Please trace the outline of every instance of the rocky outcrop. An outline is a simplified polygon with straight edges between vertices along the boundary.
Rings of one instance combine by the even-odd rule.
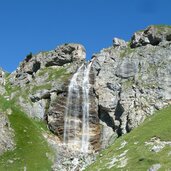
[[[150,44],[154,46],[157,45],[159,45],[160,42],[169,41],[171,40],[171,33],[170,26],[149,26],[148,28],[142,31],[136,32],[133,36],[131,40],[131,44],[130,44],[132,48],[148,45],[146,44]]]
[[[10,80],[11,84],[16,85],[24,86],[29,83],[33,81],[33,80],[36,76],[36,73],[41,69],[46,67],[55,66],[62,66],[65,64],[75,62],[77,63],[82,62],[85,60],[85,50],[83,46],[79,44],[65,44],[58,47],[54,50],[47,52],[40,52],[40,53],[36,55],[32,55],[32,53],[26,56],[25,60],[22,62],[21,62],[19,66],[15,72],[11,74],[11,78]]]
[[[69,82],[69,80],[73,73],[75,73],[77,69],[85,60],[85,50],[83,46],[79,44],[65,44],[58,47],[54,50],[47,52],[41,52],[36,55],[29,54],[22,63],[21,62],[17,70],[12,73],[9,78],[9,82],[14,90],[11,96],[12,99],[18,97],[16,99],[25,112],[30,116],[42,119],[46,118],[46,114],[55,95],[55,94],[59,97],[61,94],[66,92],[65,89]]]
[[[6,91],[5,88],[6,81],[5,76],[6,75],[5,71],[3,71],[0,67],[0,94],[3,95],[4,95]]]
[[[115,39],[113,47],[111,47],[104,49],[99,53],[93,56],[94,61],[93,66],[96,75],[95,78],[95,84],[94,88],[98,101],[99,113],[99,117],[104,130],[103,132],[102,141],[104,145],[110,143],[112,137],[116,137],[116,132],[119,136],[130,131],[144,121],[147,116],[153,114],[154,111],[162,108],[170,103],[171,97],[171,52],[170,54],[171,46],[171,40],[168,38],[171,32],[171,27],[151,26],[145,30],[134,34],[130,43],[122,43],[125,41],[117,41]]]
[[[6,114],[0,113],[0,155],[4,152],[8,150],[11,150],[14,146],[13,137],[14,135],[13,136],[13,131],[10,127],[10,124],[6,116],[4,115]]]

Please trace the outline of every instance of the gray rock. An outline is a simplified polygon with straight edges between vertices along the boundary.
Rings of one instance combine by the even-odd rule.
[[[48,55],[46,59],[45,66],[49,66],[56,65],[60,66],[66,64],[66,63],[70,63],[74,61],[84,61],[85,59],[85,50],[83,46],[79,44],[65,44],[63,45],[62,45],[55,49],[55,51],[53,53],[49,54]]]
[[[138,63],[134,60],[136,59],[132,59],[132,60],[128,58],[126,58],[122,61],[120,62],[122,63],[119,63],[116,69],[116,75],[119,77],[123,78],[127,78],[135,76],[135,75],[138,71]]]
[[[171,71],[170,67],[171,63],[171,53],[170,55],[171,46],[170,39],[166,37],[170,34],[171,28],[167,27],[161,27],[151,26],[143,31],[135,33],[131,41],[131,47],[127,46],[122,48],[110,47],[102,50],[99,54],[95,54],[93,58],[93,66],[95,75],[95,83],[94,88],[98,103],[99,109],[99,116],[102,124],[109,133],[110,134],[102,134],[102,140],[105,136],[105,142],[103,139],[104,146],[108,143],[111,137],[117,133],[119,136],[130,131],[144,121],[146,117],[154,113],[154,111],[162,108],[170,103],[171,97]],[[113,129],[113,134],[109,131]]]
[[[97,154],[91,153],[93,154],[86,154],[76,151],[73,150],[64,145],[60,145],[57,150],[58,150],[58,154],[55,160],[55,163],[52,168],[53,171],[81,171],[83,170],[89,165],[95,161],[96,157]]]
[[[80,63],[85,61],[85,49],[82,45],[78,44],[65,44],[58,47],[54,50],[47,52],[40,52],[39,54],[35,55],[30,54],[26,56],[25,60],[22,62],[20,64],[16,71],[12,72],[10,80],[11,84],[15,85],[26,86],[26,85],[34,80],[35,75],[40,69],[52,66],[62,66],[68,63],[73,63],[71,62]]]
[[[12,150],[14,146],[14,142],[13,139],[14,135],[13,131],[10,127],[10,124],[8,120],[7,116],[4,115],[6,114],[0,113],[0,155],[4,152],[8,150]]]
[[[153,167],[149,167],[151,168],[147,170],[150,171],[156,171],[160,169],[161,168],[161,164],[157,163],[159,164],[155,164],[151,166]]]
[[[30,95],[30,100],[31,98],[32,102],[34,102],[38,101],[42,99],[49,99],[50,97],[50,91],[48,90],[40,90],[38,91],[37,92],[37,93],[33,95]]]
[[[168,28],[166,25],[165,27],[159,26],[149,26],[148,28],[143,31],[136,32],[133,36],[132,39],[131,43],[131,47],[133,48],[146,45],[149,44],[153,45],[157,45],[161,42],[166,40],[169,41],[170,41],[171,29],[168,25]]]
[[[114,38],[113,41],[113,46],[116,47],[126,47],[127,45],[127,43],[123,40],[118,38]]]

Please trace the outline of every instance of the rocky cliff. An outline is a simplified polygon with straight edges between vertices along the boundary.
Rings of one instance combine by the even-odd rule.
[[[117,137],[129,132],[134,128],[138,126],[150,115],[155,111],[171,104],[171,70],[170,66],[171,62],[171,27],[167,26],[151,26],[144,30],[136,32],[129,42],[116,38],[113,39],[113,45],[100,51],[99,53],[93,55],[91,62],[91,66],[89,76],[89,114],[90,136],[91,152],[95,152],[106,147],[113,142]],[[67,107],[73,112],[75,107],[78,113],[79,123],[77,135],[81,136],[82,119],[82,105],[83,97],[79,95],[80,100],[74,107],[67,105],[67,99],[69,91],[69,85],[74,74],[78,72],[78,68],[83,67],[78,75],[77,82],[77,91],[82,92],[83,80],[85,69],[88,63],[85,60],[86,55],[85,48],[79,44],[64,44],[49,52],[41,52],[36,55],[28,54],[24,60],[14,72],[9,75],[2,72],[0,79],[1,83],[0,92],[7,100],[12,100],[22,107],[29,117],[36,118],[45,121],[48,127],[55,136],[55,143],[59,145],[64,141],[65,118]],[[54,169],[70,169],[82,167],[80,163],[84,162],[78,157],[78,153],[74,153],[69,150],[70,154],[66,163],[67,154],[63,154],[66,147],[61,147],[59,150],[64,157],[57,157]],[[71,133],[71,137],[74,135],[70,127]],[[76,161],[77,164],[73,164],[73,160]],[[73,98],[77,97],[74,93]],[[82,164],[87,165],[89,162]]]
[[[14,146],[14,141],[13,136],[14,138],[14,133],[11,127],[10,128],[10,123],[7,116],[9,114],[10,116],[11,112],[12,111],[8,110],[6,111],[6,115],[2,109],[0,109],[0,155],[6,151],[8,150],[12,150]],[[6,83],[5,79],[6,75],[5,70],[4,72],[1,68],[0,70],[0,95],[4,95],[6,90],[5,89],[5,81]]]
[[[142,123],[147,116],[152,115],[154,111],[162,108],[171,102],[171,53],[171,27],[151,26],[146,29],[135,33],[129,43],[116,38],[113,41],[113,46],[102,50],[101,52],[93,56],[94,61],[93,66],[96,72],[94,88],[98,102],[99,117],[103,126],[104,124],[103,131],[102,142],[110,140],[110,136],[111,138],[115,131],[119,136],[131,131],[135,127]]]

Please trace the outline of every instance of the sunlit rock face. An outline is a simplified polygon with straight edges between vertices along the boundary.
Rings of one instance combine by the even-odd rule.
[[[45,52],[41,52],[35,55],[34,55],[31,53],[27,55],[24,61],[20,63],[19,67],[11,74],[11,78],[10,80],[11,84],[16,85],[24,86],[28,84],[33,81],[36,76],[36,73],[41,69],[53,66],[62,66],[66,64],[74,62],[75,63],[79,63],[85,61],[85,56],[86,56],[84,47],[82,45],[78,44],[74,44],[70,43],[71,44],[66,44],[59,46],[55,49],[51,51]]]
[[[171,33],[171,27],[159,26],[151,26],[143,31],[137,32],[132,36],[131,42],[125,44],[124,41],[115,39],[113,46],[102,50],[93,56],[94,61],[92,65],[95,72],[95,84],[94,88],[98,102],[99,116],[103,128],[101,140],[103,147],[112,142],[116,136],[124,134],[130,131],[144,121],[145,118],[150,115],[156,110],[160,109],[171,103],[171,41],[170,37]]]
[[[10,74],[8,83],[17,91],[12,92],[11,99],[18,96],[17,101],[23,109],[30,117],[42,119],[46,118],[46,114],[49,108],[49,105],[55,94],[60,96],[61,93],[65,91],[65,87],[69,84],[69,80],[76,71],[78,67],[85,61],[85,48],[79,44],[70,43],[68,44],[64,44],[50,51],[44,51],[37,54],[28,54],[24,60],[20,64],[18,68],[14,72]],[[21,90],[20,94],[18,90]]]

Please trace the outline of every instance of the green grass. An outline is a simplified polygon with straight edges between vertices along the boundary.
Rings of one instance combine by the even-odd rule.
[[[1,157],[0,155],[0,170],[3,171],[17,171],[24,170],[25,165],[27,167],[27,171],[36,171],[40,170],[43,171],[47,171],[51,170],[52,161],[46,156],[47,154],[53,158],[53,154],[52,150],[48,145],[46,141],[43,137],[42,134],[42,130],[46,130],[45,124],[44,123],[40,123],[40,121],[36,121],[27,117],[17,106],[15,106],[13,102],[7,101],[2,97],[0,97],[0,106],[1,110],[5,111],[6,109],[11,108],[12,110],[12,115],[8,115],[11,126],[13,129],[15,133],[15,137],[14,137],[16,145],[15,149],[14,150],[5,152]],[[10,163],[9,160],[13,160],[13,163]]]
[[[126,90],[132,88],[133,83],[134,85],[134,80],[132,78],[128,78],[130,79],[125,80],[122,84],[124,90]]]
[[[163,34],[163,32],[165,32],[167,28],[167,32],[170,33],[171,33],[171,26],[170,25],[166,25],[162,24],[164,25],[152,25],[153,27],[157,29],[157,33],[159,34]]]
[[[35,86],[30,90],[32,94],[33,93],[36,93],[36,91],[41,90],[45,90],[43,89],[49,90],[53,87],[52,86],[49,82],[48,84],[39,85]]]
[[[121,58],[125,57],[129,57],[127,56],[129,55],[134,52],[135,52],[135,49],[133,49],[130,47],[130,43],[128,43],[128,45],[125,49],[121,50],[120,55]]]
[[[13,92],[21,90],[20,89],[20,87],[18,86],[10,85],[8,78],[6,79],[7,81],[5,85],[6,93],[6,95],[10,95],[12,91]]]
[[[148,169],[154,164],[160,163],[162,167],[158,170],[164,171],[162,170],[170,170],[171,168],[171,156],[168,156],[168,153],[171,152],[171,146],[167,146],[159,152],[157,153],[150,151],[149,147],[145,146],[145,142],[150,141],[150,139],[154,137],[158,137],[163,141],[171,141],[171,106],[169,107],[157,112],[153,116],[148,118],[142,125],[135,129],[131,132],[117,139],[113,145],[112,145],[107,149],[101,152],[102,156],[102,157],[99,156],[96,162],[89,166],[86,170],[87,171],[98,171],[96,170],[101,169],[100,171],[114,170],[135,171],[144,171]],[[118,168],[118,163],[114,166],[109,169],[110,163],[114,157],[118,156],[124,152],[126,150],[128,150],[126,157],[128,160],[126,167],[122,168]],[[119,148],[124,140],[128,143],[123,148],[119,149]],[[133,144],[137,142],[139,144]]]
[[[59,79],[59,78],[65,81],[66,80],[69,78],[70,74],[68,73],[66,68],[62,67],[58,68],[49,67],[42,69],[38,74],[38,76],[42,76],[47,73],[48,73],[48,79],[45,81],[49,81]]]
[[[171,28],[171,25],[159,24],[161,25],[153,25],[154,27],[159,28]]]

